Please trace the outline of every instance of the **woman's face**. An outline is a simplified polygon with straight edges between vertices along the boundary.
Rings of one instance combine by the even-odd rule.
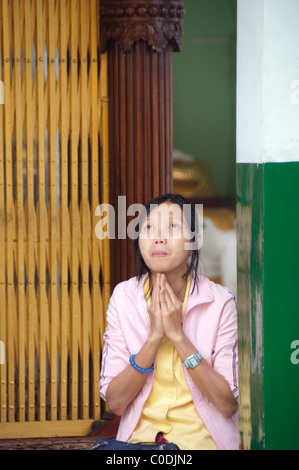
[[[141,226],[139,238],[139,247],[145,263],[152,273],[168,273],[175,270],[181,269],[186,271],[189,253],[188,242],[190,239],[190,233],[182,210],[179,205],[167,202],[156,206],[149,213]]]

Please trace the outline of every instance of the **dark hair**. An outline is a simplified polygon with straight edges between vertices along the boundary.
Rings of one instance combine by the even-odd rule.
[[[190,242],[197,244],[197,236],[199,232],[199,226],[197,213],[194,205],[182,196],[178,194],[168,193],[154,198],[145,204],[144,209],[140,214],[138,224],[136,228],[138,235],[134,241],[134,245],[136,256],[136,274],[139,281],[145,270],[149,275],[151,289],[151,272],[149,268],[146,264],[142,256],[139,246],[139,235],[142,224],[145,219],[150,212],[151,206],[169,202],[179,205],[182,210],[184,210],[184,205],[189,205],[191,210],[186,213],[191,216],[186,218],[191,232],[195,234],[194,235]],[[187,278],[190,273],[194,272],[195,274],[194,285],[192,291],[194,290],[196,280],[198,279],[197,272],[198,274],[199,256],[199,248],[191,250],[191,259],[187,269],[181,278]]]

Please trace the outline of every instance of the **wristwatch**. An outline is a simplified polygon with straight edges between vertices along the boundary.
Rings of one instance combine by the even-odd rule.
[[[200,364],[202,357],[200,353],[198,352],[196,353],[191,355],[187,357],[185,361],[182,361],[182,363],[185,367],[186,368],[193,368]]]

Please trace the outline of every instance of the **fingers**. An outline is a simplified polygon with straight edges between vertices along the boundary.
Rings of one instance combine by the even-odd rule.
[[[151,331],[154,333],[158,334],[161,338],[165,335],[163,325],[161,313],[160,294],[159,295],[160,287],[160,281],[157,277],[156,281],[153,286],[151,302],[150,304],[149,311],[151,326]]]
[[[161,304],[165,304],[168,308],[168,299],[166,296],[165,280],[165,276],[166,275],[162,274],[160,276],[160,290],[159,294],[160,296],[160,300]]]
[[[163,273],[161,281],[162,288],[161,286],[160,296],[161,302],[165,304],[168,308],[170,310],[172,310],[179,307],[179,302],[172,289],[166,279],[165,275]]]
[[[164,297],[162,300],[161,296],[161,292],[163,288],[161,285],[161,274],[157,274],[155,284],[154,282],[152,293],[150,307],[151,311],[159,311],[161,307],[161,303],[163,299],[164,302]]]
[[[173,290],[165,278],[165,284],[166,290],[168,297],[171,301],[174,306],[178,304],[180,304],[180,302],[175,294]]]
[[[180,307],[181,303],[175,294],[173,290],[167,281],[165,274],[157,273],[155,284],[153,286],[152,296],[151,303],[151,307],[154,308],[158,307],[159,305],[163,305],[170,310],[176,309]]]
[[[151,299],[149,309],[150,307],[151,312],[155,312],[159,307],[160,304],[159,299],[159,293],[156,286],[154,285],[153,287]]]
[[[162,275],[161,282],[160,298],[161,306],[161,310],[163,322],[164,332],[167,337],[171,340],[175,338],[182,328],[182,305],[180,301],[176,296],[173,291],[166,279],[165,275]]]

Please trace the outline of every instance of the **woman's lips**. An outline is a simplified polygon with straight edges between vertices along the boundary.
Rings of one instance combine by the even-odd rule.
[[[167,255],[167,253],[159,251],[156,251],[152,253],[152,256],[155,257],[162,257]]]

